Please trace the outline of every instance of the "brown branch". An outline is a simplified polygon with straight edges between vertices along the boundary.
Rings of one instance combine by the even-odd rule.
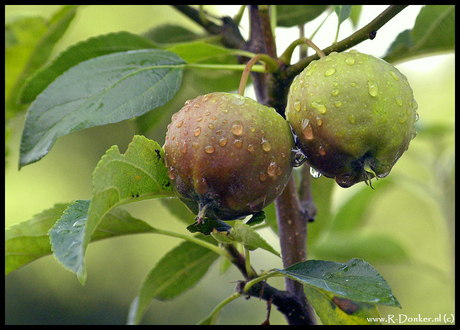
[[[367,25],[341,41],[322,50],[327,55],[334,51],[339,52],[346,50],[368,39],[374,39],[378,30],[407,6],[408,5],[391,5]],[[292,78],[299,74],[303,69],[307,67],[310,62],[319,59],[318,54],[314,54],[301,60],[295,64],[287,68],[286,71],[287,76]]]

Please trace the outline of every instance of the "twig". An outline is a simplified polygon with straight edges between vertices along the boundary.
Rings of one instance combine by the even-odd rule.
[[[391,5],[367,25],[341,41],[323,49],[324,54],[327,55],[334,51],[339,52],[346,50],[366,40],[375,38],[375,33],[385,24],[405,8],[408,5]],[[317,53],[303,59],[286,69],[286,73],[288,77],[294,77],[300,73],[311,61],[319,59]]]

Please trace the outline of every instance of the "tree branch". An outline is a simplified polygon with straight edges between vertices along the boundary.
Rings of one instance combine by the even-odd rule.
[[[229,48],[238,49],[245,49],[246,45],[244,38],[242,37],[237,24],[229,17],[225,16],[221,18],[223,25],[218,25],[208,20],[203,20],[198,10],[190,6],[186,5],[173,5],[173,7],[201,26],[209,33],[213,35],[218,35],[222,36],[222,41],[225,46]]]
[[[334,51],[339,52],[346,50],[368,39],[374,39],[377,31],[390,20],[405,8],[408,5],[391,5],[367,25],[341,41],[322,50],[327,55]],[[301,60],[295,64],[287,68],[286,71],[287,76],[292,78],[299,74],[302,70],[306,68],[311,61],[319,59],[318,54],[314,54]]]

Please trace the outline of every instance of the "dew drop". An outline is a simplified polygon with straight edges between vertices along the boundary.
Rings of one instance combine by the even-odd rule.
[[[352,87],[356,87],[357,85],[357,83],[356,82],[352,82],[351,85]]]
[[[350,66],[354,64],[355,62],[354,58],[350,57],[349,57],[345,59],[345,63],[348,65],[350,65]]]
[[[419,115],[416,111],[415,113],[415,121],[416,123],[419,119]]]
[[[334,104],[336,108],[337,108],[341,107],[343,103],[340,101],[335,101]]]
[[[401,124],[405,123],[407,118],[406,115],[404,115],[400,117],[399,116],[398,120]]]
[[[196,150],[198,150],[200,146],[197,142],[192,142],[192,147]]]
[[[251,144],[250,143],[247,147],[247,151],[252,152],[254,151],[254,146]]]
[[[316,179],[321,177],[321,173],[316,170],[312,167],[310,167],[310,173],[312,177]]]
[[[265,173],[260,173],[259,178],[260,181],[262,182],[266,181],[267,177],[267,174]]]
[[[323,156],[326,155],[326,151],[324,147],[323,146],[319,146],[318,150],[319,154]]]
[[[399,81],[399,77],[398,76],[395,72],[390,70],[389,73],[395,81]]]
[[[333,75],[336,71],[336,69],[334,68],[330,68],[326,70],[324,74],[326,77]]]
[[[203,96],[202,100],[204,101],[208,101],[211,97],[211,95],[209,94],[207,94]]]
[[[415,128],[411,131],[411,140],[415,138],[417,136],[417,132]]]
[[[171,180],[175,180],[174,167],[170,167],[168,171],[168,175]]]
[[[194,136],[197,137],[199,136],[201,132],[201,128],[199,127],[197,127],[194,132]]]
[[[212,154],[215,150],[214,146],[210,145],[208,147],[207,145],[204,149],[205,152],[209,154]]]
[[[262,139],[261,146],[262,150],[266,151],[264,152],[269,152],[271,150],[271,146],[269,142],[263,138]]]
[[[308,124],[303,130],[302,132],[305,138],[305,139],[309,140],[313,140],[314,138],[313,130],[311,126],[311,125]]]
[[[179,128],[183,125],[184,120],[180,120],[177,124],[176,122],[176,127]]]
[[[313,101],[312,100],[311,105],[312,107],[318,110],[321,114],[325,114],[327,111],[326,106],[323,104]]]
[[[373,81],[372,80],[368,80],[368,90],[370,95],[374,97],[376,97],[377,96],[379,91],[378,88],[377,84]]]
[[[214,125],[211,123],[209,124],[208,125],[209,130],[210,129],[214,129]]]
[[[399,106],[403,106],[403,101],[401,97],[399,96],[398,95],[395,99],[397,105]]]
[[[317,117],[317,124],[318,126],[322,126],[323,122],[323,119],[318,116]]]
[[[331,93],[332,96],[336,96],[339,95],[340,91],[340,90],[336,88],[332,90]]]
[[[234,145],[237,149],[241,149],[243,144],[243,140],[242,138],[240,139],[235,139],[234,144]]]
[[[243,131],[243,125],[241,121],[235,121],[233,124],[231,129],[233,134],[237,136],[238,136],[242,135]]]
[[[294,107],[296,111],[300,111],[301,109],[301,102],[299,101],[295,101],[294,103]]]
[[[349,114],[348,117],[349,121],[351,124],[355,124],[356,123],[356,119],[354,115],[355,114]]]
[[[227,138],[222,138],[219,140],[219,144],[222,148],[223,147],[227,144],[228,140]]]
[[[418,110],[418,104],[415,100],[414,98],[412,101],[412,107],[414,110]]]
[[[193,107],[196,108],[200,108],[201,107],[201,103],[198,102],[194,104]]]
[[[249,130],[253,133],[257,130],[252,126],[250,126]]]
[[[277,165],[275,161],[271,161],[267,169],[267,173],[270,177],[274,178],[276,175],[277,169]]]
[[[201,122],[203,119],[201,116],[197,118],[197,122]]]
[[[185,141],[184,140],[183,145],[181,149],[181,152],[184,154],[188,153],[187,152],[187,145]]]

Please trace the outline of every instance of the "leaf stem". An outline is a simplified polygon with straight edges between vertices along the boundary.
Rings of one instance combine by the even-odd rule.
[[[213,320],[217,317],[217,315],[222,308],[229,303],[234,300],[240,297],[241,297],[241,293],[235,292],[217,305],[206,318],[199,322],[200,325],[207,324],[205,325],[212,324],[213,324]]]
[[[190,63],[188,64],[184,64],[183,66],[187,68],[209,69],[214,70],[227,70],[240,71],[244,71],[246,65],[242,64],[222,65],[224,64],[206,64],[194,63]],[[266,73],[267,71],[265,65],[254,65],[251,69],[252,72]]]
[[[267,273],[259,276],[247,282],[246,283],[243,290],[246,292],[254,285],[259,282],[267,279],[271,277],[280,276],[278,272],[276,271],[271,271]]]
[[[202,240],[198,238],[184,234],[179,233],[160,229],[156,228],[152,228],[151,232],[157,234],[159,234],[183,239],[187,241],[191,242],[206,248],[218,254],[219,255],[224,257],[231,261],[233,260],[233,258],[228,252],[221,248],[208,242]]]

